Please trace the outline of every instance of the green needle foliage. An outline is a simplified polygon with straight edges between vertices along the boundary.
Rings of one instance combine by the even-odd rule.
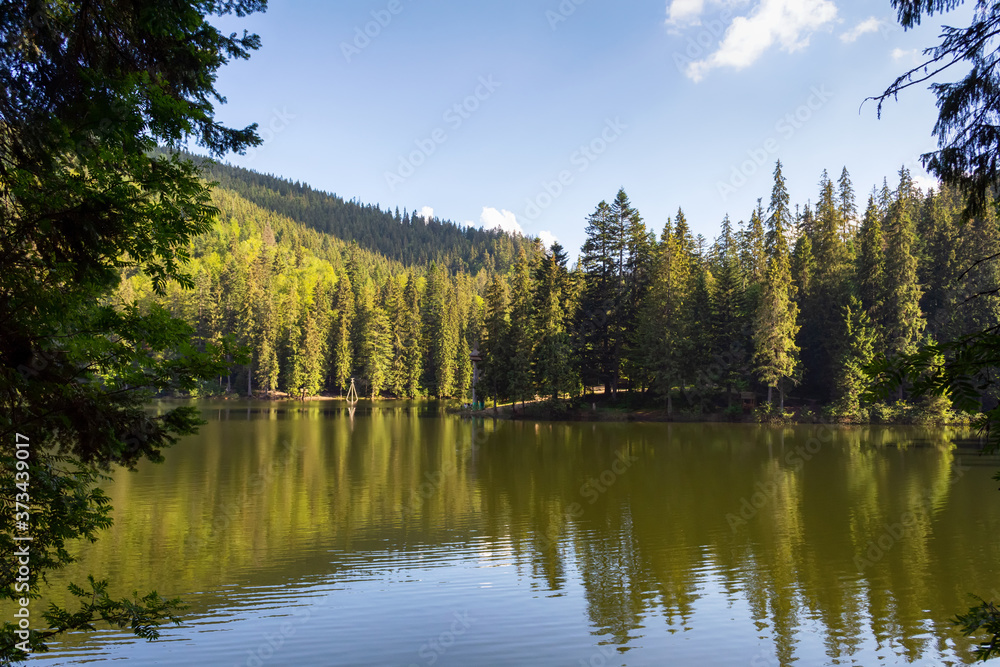
[[[237,350],[226,340],[195,348],[192,327],[155,305],[144,306],[112,297],[126,275],[143,275],[157,294],[165,294],[168,285],[194,286],[184,269],[191,240],[211,227],[216,211],[196,165],[178,156],[154,153],[157,144],[177,147],[189,137],[215,155],[261,143],[253,127],[229,129],[214,120],[213,104],[224,101],[213,87],[218,69],[232,58],[246,58],[260,44],[256,35],[226,36],[211,25],[210,16],[231,13],[241,16],[266,9],[266,0],[137,2],[3,2],[0,21],[0,295],[0,481],[4,506],[0,520],[0,589],[7,600],[38,599],[48,573],[74,560],[68,545],[78,538],[93,540],[110,524],[108,499],[98,488],[106,471],[162,459],[162,451],[200,423],[194,409],[182,408],[154,417],[144,408],[152,392],[192,391],[204,378],[225,373],[226,359],[239,360]],[[81,607],[73,611],[52,607],[45,614],[33,613],[28,637],[6,621],[0,636],[0,665],[26,658],[25,649],[44,650],[46,640],[64,631],[92,629],[97,619],[155,639],[159,623],[172,620],[180,604],[154,593],[113,601],[107,583],[91,580],[89,590],[72,587]],[[30,574],[15,583],[19,565],[15,535],[30,535]],[[30,495],[28,527],[13,525],[16,493]],[[17,470],[14,455],[15,433],[31,442],[27,470]]]

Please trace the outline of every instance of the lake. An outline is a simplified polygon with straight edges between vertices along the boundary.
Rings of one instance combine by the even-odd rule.
[[[148,643],[116,630],[73,636],[28,664],[49,665],[115,660],[122,664],[258,666],[271,665],[592,665],[931,665],[972,663],[971,643],[956,632],[949,619],[972,604],[968,593],[1000,598],[1000,492],[993,477],[1000,459],[980,456],[966,431],[916,428],[768,427],[742,424],[538,423],[463,419],[427,404],[363,402],[352,412],[339,402],[244,403],[199,402],[210,423],[166,453],[166,462],[116,474],[107,489],[114,502],[114,527],[81,552],[80,562],[51,580],[59,588],[92,574],[112,580],[116,597],[151,590],[187,601],[182,627],[168,627],[160,641]]]

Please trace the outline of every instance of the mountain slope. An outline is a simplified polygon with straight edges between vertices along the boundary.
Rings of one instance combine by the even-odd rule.
[[[229,165],[208,163],[205,170],[206,177],[226,189],[259,206],[285,216],[309,228],[350,242],[408,266],[425,265],[433,261],[444,265],[452,272],[477,273],[480,269],[495,270],[505,273],[515,261],[519,246],[527,250],[534,245],[532,240],[508,235],[502,232],[461,227],[453,222],[435,219],[428,221],[408,213],[383,211],[376,205],[365,205],[314,189],[307,185]]]

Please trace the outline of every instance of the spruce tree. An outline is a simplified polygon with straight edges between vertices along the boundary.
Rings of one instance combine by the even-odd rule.
[[[495,274],[492,279],[486,293],[485,315],[480,340],[481,346],[480,350],[483,357],[483,368],[479,386],[483,389],[484,402],[487,397],[493,398],[495,407],[498,402],[503,402],[511,395],[509,376],[511,357],[509,346],[510,308],[508,287],[503,277]]]
[[[712,359],[720,370],[718,381],[726,388],[727,404],[731,405],[733,390],[745,382],[750,336],[749,322],[747,318],[745,286],[746,282],[739,256],[739,250],[728,214],[723,220],[721,234],[716,243],[714,274],[715,279],[711,295],[711,319]]]
[[[825,170],[821,177],[819,198],[816,206],[811,245],[813,268],[809,286],[809,294],[799,296],[803,325],[799,340],[806,384],[809,391],[826,399],[830,396],[829,378],[834,375],[838,356],[837,343],[844,336],[842,312],[850,292],[850,271],[849,252],[843,238],[844,222],[832,181]]]
[[[330,386],[340,392],[346,389],[354,364],[352,333],[355,317],[355,300],[354,293],[349,276],[345,273],[339,277],[336,289],[330,347],[332,357],[330,365]]]
[[[256,380],[258,385],[268,395],[277,389],[278,375],[279,371],[277,353],[278,320],[275,309],[271,270],[272,249],[265,246],[253,268],[254,279],[251,284],[250,298],[257,328],[253,337],[252,359],[256,360]]]
[[[860,397],[870,383],[864,369],[872,362],[875,355],[877,339],[873,324],[857,297],[852,296],[843,310],[844,325],[842,329],[843,334],[838,343],[839,350],[834,385],[834,410],[838,415],[861,419],[860,406]]]
[[[751,283],[763,282],[764,275],[767,271],[767,252],[764,246],[764,209],[759,197],[756,205],[750,213],[750,219],[743,233],[742,243],[740,247],[740,254],[747,277]]]
[[[553,402],[558,401],[559,394],[571,391],[574,385],[572,376],[570,339],[567,330],[568,314],[567,309],[569,278],[566,264],[567,256],[560,244],[554,243],[537,268],[534,281],[535,289],[534,293],[537,343],[533,360],[534,382],[541,395],[550,397]]]
[[[915,239],[912,216],[912,183],[903,169],[897,196],[891,206],[886,223],[885,290],[885,333],[886,351],[893,356],[909,354],[915,351],[924,331],[924,318],[920,306],[922,291],[918,283],[917,270],[917,261],[913,253]]]
[[[471,348],[469,342],[468,328],[465,322],[457,323],[458,329],[457,343],[455,350],[455,381],[454,390],[455,394],[464,400],[472,383],[473,368],[471,358]]]
[[[811,300],[813,296],[813,281],[816,270],[816,261],[813,255],[811,237],[803,234],[797,238],[791,260],[792,276],[796,289],[796,295],[801,311],[802,305]]]
[[[522,402],[534,398],[535,394],[531,370],[535,340],[531,272],[531,267],[525,252],[521,248],[511,280],[510,325],[508,331],[508,346],[509,358],[508,381],[512,400]]]
[[[857,288],[861,306],[871,321],[876,339],[876,349],[883,353],[887,348],[885,328],[887,322],[886,305],[886,276],[885,251],[882,227],[883,215],[876,201],[874,192],[870,197],[859,233],[857,264]]]
[[[611,223],[611,209],[603,200],[590,216],[585,230],[587,237],[581,251],[580,264],[583,281],[583,292],[575,326],[581,378],[587,387],[595,383],[603,383],[606,395],[611,393],[613,382],[617,377],[616,359],[614,355],[615,338],[612,332],[612,326],[617,317],[618,299],[620,287],[617,281],[616,263],[617,245]]]
[[[413,399],[420,394],[420,382],[422,375],[423,363],[422,334],[421,336],[422,321],[416,277],[411,274],[408,278],[404,292],[405,312],[402,335],[403,343],[403,365],[405,369],[405,394]]]
[[[797,379],[799,349],[795,341],[799,330],[798,320],[798,308],[794,301],[794,287],[792,281],[790,255],[785,234],[791,223],[791,215],[788,206],[788,196],[779,160],[774,171],[774,184],[769,212],[767,237],[768,263],[754,324],[754,365],[757,377],[768,387],[768,403],[773,403],[772,390],[778,388],[780,397],[779,408],[783,410],[785,385]]]
[[[845,165],[838,180],[837,205],[838,211],[842,224],[842,239],[845,244],[851,245],[856,234],[857,226],[857,210],[855,194],[848,170]]]
[[[668,220],[664,227],[658,246],[651,287],[644,301],[640,320],[639,335],[646,367],[651,374],[651,388],[658,394],[665,397],[668,414],[673,414],[673,387],[682,382],[682,375],[687,366],[687,357],[690,347],[690,291],[692,286],[691,259],[684,237],[678,234],[672,222]],[[679,214],[676,221],[682,222],[684,218]]]
[[[439,398],[451,396],[454,390],[455,366],[455,358],[458,332],[454,326],[457,321],[455,317],[451,286],[447,271],[442,264],[432,263],[429,272],[426,298],[425,323],[425,347],[427,351],[427,366],[426,370],[429,386],[433,388],[434,394]]]
[[[407,327],[408,313],[405,302],[403,288],[395,277],[391,276],[387,279],[386,286],[387,294],[385,307],[390,322],[391,354],[391,360],[387,380],[387,388],[394,396],[401,397],[407,395],[408,368],[405,348]]]
[[[651,283],[652,260],[655,235],[648,230],[638,211],[633,208],[623,190],[618,193],[615,206],[627,220],[625,243],[626,261],[621,279],[623,292],[621,297],[620,320],[618,326],[620,332],[622,367],[629,380],[629,388],[631,392],[648,382],[648,375],[641,359],[640,345],[636,335],[640,308]]]
[[[392,342],[389,317],[384,305],[388,297],[387,282],[372,300],[364,305],[359,317],[361,370],[363,376],[367,382],[371,398],[377,398],[386,387],[392,360]]]

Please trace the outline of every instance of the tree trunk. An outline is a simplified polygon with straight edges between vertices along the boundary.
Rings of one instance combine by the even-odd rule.
[[[773,387],[769,386],[768,385],[767,403],[770,405],[772,402],[772,395]]]

